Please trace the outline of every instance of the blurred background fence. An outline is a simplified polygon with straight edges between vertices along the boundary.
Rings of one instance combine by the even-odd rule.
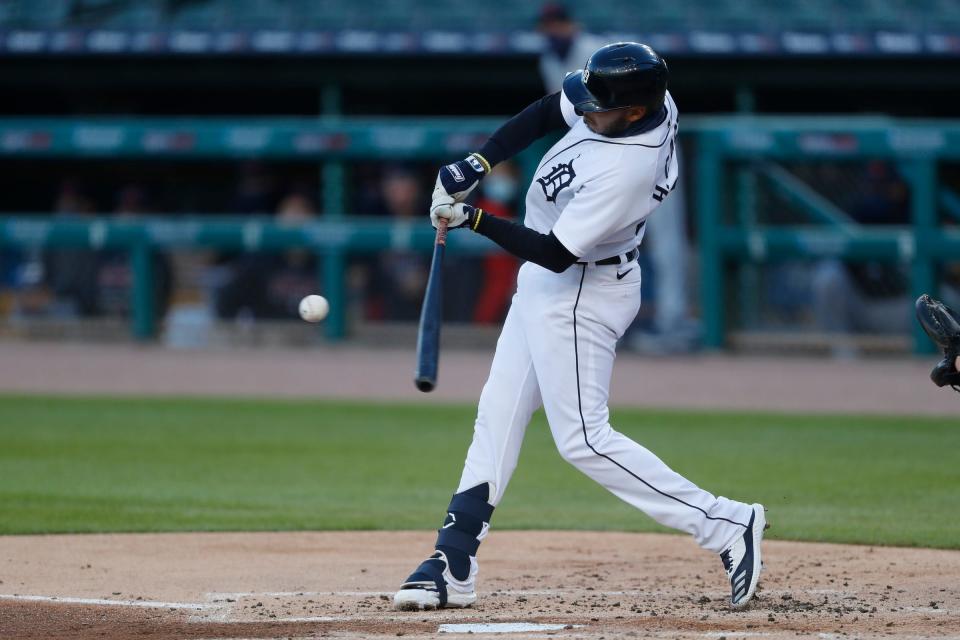
[[[437,167],[476,149],[502,121],[548,90],[600,43],[629,38],[652,43],[671,63],[671,89],[681,109],[682,186],[655,215],[642,251],[646,302],[624,345],[658,353],[710,348],[850,355],[930,350],[912,319],[912,299],[929,291],[955,304],[960,297],[960,131],[954,97],[960,88],[960,3],[949,0],[832,2],[636,2],[452,4],[425,0],[389,0],[370,7],[350,2],[282,0],[8,0],[0,7],[0,333],[18,337],[157,340],[185,348],[271,335],[298,341],[410,337],[419,309],[433,234],[425,215]],[[453,233],[445,317],[475,335],[503,320],[518,263],[481,237]],[[478,194],[482,204],[502,215],[522,217],[523,192],[551,139],[547,138],[496,170]],[[296,318],[296,301],[314,291],[331,298],[332,314],[320,333]]]

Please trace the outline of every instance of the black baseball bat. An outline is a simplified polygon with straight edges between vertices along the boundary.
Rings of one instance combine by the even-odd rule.
[[[436,234],[435,242],[430,271],[422,306],[418,332],[417,349],[417,366],[415,374],[415,386],[422,392],[430,392],[436,387],[438,372],[439,346],[442,317],[442,287],[443,283],[442,268],[444,255],[448,221],[440,218]]]

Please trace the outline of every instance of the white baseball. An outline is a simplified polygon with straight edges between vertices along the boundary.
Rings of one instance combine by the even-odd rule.
[[[327,316],[330,308],[327,299],[319,295],[308,295],[302,299],[299,305],[299,313],[302,318],[309,322],[320,322]]]

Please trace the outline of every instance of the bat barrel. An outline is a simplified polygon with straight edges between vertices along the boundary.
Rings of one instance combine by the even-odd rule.
[[[438,371],[440,333],[442,318],[442,268],[447,228],[447,220],[441,220],[437,231],[430,271],[421,311],[417,344],[417,366],[415,374],[415,386],[422,392],[430,392],[436,387]]]

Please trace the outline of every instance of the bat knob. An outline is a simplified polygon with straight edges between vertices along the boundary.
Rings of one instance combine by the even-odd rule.
[[[423,392],[431,392],[435,387],[435,381],[425,378],[417,378],[415,382],[417,389]]]

